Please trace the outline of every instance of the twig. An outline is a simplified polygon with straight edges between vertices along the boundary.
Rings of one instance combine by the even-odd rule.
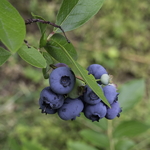
[[[28,46],[26,47],[31,48],[29,45],[28,41],[26,40],[24,40],[24,43]]]
[[[44,24],[48,24],[60,29],[64,35],[68,43],[70,43],[70,42],[67,37],[64,31],[61,26],[54,24],[56,23],[52,23],[49,21],[47,21],[39,19],[31,19],[33,18],[25,20],[25,24],[27,25],[33,23],[39,22]]]

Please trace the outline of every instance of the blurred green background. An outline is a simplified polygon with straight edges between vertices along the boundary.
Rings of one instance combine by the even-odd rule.
[[[63,121],[56,115],[45,115],[40,113],[38,102],[40,91],[49,84],[43,77],[41,69],[38,69],[29,65],[25,62],[15,53],[4,65],[0,67],[0,146],[0,150],[68,150],[76,150],[80,149],[84,150],[105,150],[105,147],[97,144],[106,141],[99,141],[95,144],[92,140],[92,134],[86,139],[83,131],[87,130],[96,132],[109,138],[110,150],[127,150],[131,148],[138,150],[149,150],[150,144],[150,132],[149,128],[150,124],[150,67],[150,11],[149,7],[150,1],[132,0],[128,1],[124,0],[106,0],[100,11],[88,22],[79,28],[73,31],[67,32],[67,36],[76,48],[78,55],[78,61],[83,67],[87,68],[89,64],[96,63],[103,65],[112,76],[113,74],[113,80],[120,90],[121,105],[122,109],[127,108],[125,111],[123,111],[120,118],[116,118],[112,121],[108,121],[104,119],[99,123],[95,122],[93,123],[85,118],[83,114],[74,121]],[[31,0],[25,0],[19,1],[13,0],[9,0],[12,5],[16,8],[24,19],[27,19],[31,18],[31,12],[44,18],[52,22],[55,22],[57,13],[60,7],[62,1],[56,0]],[[120,140],[113,136],[113,132],[117,129],[118,125],[125,121],[130,121],[135,120],[144,124],[147,128],[136,136],[130,136],[128,135],[122,136],[123,146],[119,147],[122,144]],[[26,40],[33,46],[37,47],[39,43],[40,33],[36,24],[27,25],[27,33]],[[51,32],[53,28],[49,27],[47,32]],[[136,122],[132,122],[136,127]]]

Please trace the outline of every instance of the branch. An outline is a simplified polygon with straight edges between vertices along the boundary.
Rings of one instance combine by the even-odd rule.
[[[61,27],[61,26],[54,24],[56,23],[52,23],[49,21],[47,21],[39,19],[31,19],[33,18],[25,20],[25,25],[26,25],[38,22],[45,24],[48,24],[60,29],[64,35],[68,43],[70,43],[70,42],[67,37],[64,31]]]

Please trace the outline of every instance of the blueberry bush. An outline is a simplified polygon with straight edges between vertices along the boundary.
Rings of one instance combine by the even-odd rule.
[[[145,89],[145,83],[143,79],[138,80],[134,80],[123,85],[121,89],[114,83],[116,76],[112,77],[111,73],[119,68],[114,69],[113,59],[117,57],[117,52],[115,48],[111,50],[107,54],[108,56],[99,57],[103,60],[110,56],[110,59],[101,64],[98,55],[94,57],[99,61],[91,61],[93,55],[99,54],[97,51],[90,54],[89,53],[83,54],[82,51],[78,50],[68,33],[75,31],[84,27],[83,25],[91,21],[97,14],[106,0],[96,0],[92,1],[78,0],[71,1],[67,0],[63,0],[61,5],[57,11],[55,20],[48,20],[38,13],[31,12],[31,18],[24,19],[20,13],[11,3],[6,0],[1,0],[0,5],[0,65],[4,66],[8,60],[15,56],[21,61],[25,61],[27,66],[31,65],[34,69],[25,69],[24,74],[27,70],[27,76],[31,75],[35,83],[39,82],[38,76],[43,75],[43,79],[47,83],[41,87],[36,97],[36,108],[38,111],[38,116],[34,116],[34,112],[31,108],[32,116],[55,120],[53,126],[58,126],[60,122],[68,132],[68,124],[74,125],[77,127],[71,129],[80,130],[77,134],[74,130],[75,137],[68,137],[71,135],[58,130],[61,128],[54,127],[56,131],[47,127],[47,122],[42,119],[43,123],[37,119],[36,123],[45,126],[45,129],[31,127],[19,126],[16,127],[16,132],[12,133],[13,135],[6,139],[10,147],[1,146],[0,149],[13,149],[17,150],[26,149],[33,149],[46,150],[49,145],[43,140],[49,138],[49,134],[53,133],[51,141],[54,142],[50,144],[56,145],[60,143],[61,147],[58,148],[73,150],[82,149],[99,150],[103,149],[110,150],[119,150],[138,149],[144,142],[147,143],[147,138],[139,142],[139,146],[135,146],[137,141],[133,139],[138,135],[140,135],[149,129],[150,125],[140,121],[136,115],[136,112],[131,114],[135,115],[132,120],[129,114],[136,103],[143,98]],[[29,39],[25,40],[29,29],[36,23],[40,33],[40,37],[36,38],[34,45]],[[89,66],[85,68],[81,60],[85,57],[88,59]],[[94,28],[90,28],[85,39],[88,41],[89,34],[92,30],[95,35],[93,39],[97,37]],[[30,141],[35,135],[39,135],[38,131],[44,134]],[[119,36],[119,30],[123,31],[120,29],[116,29],[115,36]],[[32,129],[31,133],[26,136],[26,131],[28,131]],[[32,92],[29,97],[27,97],[28,100],[32,99]],[[36,71],[37,67],[40,71],[39,75]],[[79,40],[82,33],[76,33],[79,34]],[[17,92],[16,97],[21,96]],[[28,102],[25,103],[28,109]],[[32,5],[36,4],[35,0]],[[83,125],[82,129],[79,124]],[[40,141],[44,142],[40,145]],[[58,149],[57,145],[54,149]],[[62,146],[65,142],[65,147]],[[23,95],[21,99],[25,98]]]
[[[86,3],[86,6],[84,1],[75,1],[71,3],[67,0],[63,1],[60,9],[57,15],[56,24],[46,21],[40,16],[34,15],[32,12],[33,19],[27,19],[25,22],[23,19],[15,8],[8,2],[4,0],[1,3],[1,28],[3,28],[0,34],[2,43],[8,48],[10,52],[7,51],[3,48],[1,48],[2,53],[1,57],[3,57],[2,62],[1,60],[1,65],[8,59],[11,54],[17,52],[20,57],[27,62],[32,65],[39,68],[43,68],[44,77],[48,73],[47,70],[49,70],[50,65],[53,64],[53,59],[57,60],[58,62],[67,64],[68,65],[72,65],[73,70],[75,74],[79,73],[83,79],[85,83],[89,85],[94,91],[97,95],[103,99],[103,102],[109,105],[101,89],[97,90],[98,86],[94,80],[93,76],[89,76],[86,71],[77,61],[77,53],[72,43],[68,39],[65,34],[66,31],[70,31],[75,29],[79,27],[90,19],[94,15],[98,12],[102,5],[105,0],[98,0],[93,3],[93,2]],[[35,22],[38,22],[39,29],[41,32],[41,37],[39,43],[39,47],[35,48],[29,45],[25,38],[26,30],[24,26]],[[51,33],[47,37],[46,32],[47,25],[52,25],[55,27]],[[64,32],[64,36],[61,35],[60,32]],[[12,24],[11,29],[7,26]],[[79,11],[84,15],[82,16]],[[12,17],[6,17],[10,15]],[[20,35],[17,38],[16,35]],[[67,6],[68,2],[70,4]],[[9,11],[6,10],[9,8]],[[88,13],[85,12],[88,10]]]

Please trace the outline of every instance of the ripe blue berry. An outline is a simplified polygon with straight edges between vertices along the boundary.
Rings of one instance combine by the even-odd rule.
[[[47,112],[47,108],[56,109],[60,108],[63,104],[64,102],[64,96],[59,94],[54,93],[51,89],[50,87],[48,87],[44,88],[41,92],[40,97],[39,104],[42,110],[44,110],[44,112]]]
[[[97,103],[99,104],[94,105],[86,104],[84,110],[84,114],[86,117],[87,118],[91,120],[93,121],[91,122],[95,121],[98,121],[104,117],[105,117],[107,109],[105,105],[101,102]]]
[[[40,98],[39,101],[40,109],[42,109],[41,113],[50,114],[55,114],[57,111],[57,109],[52,109],[51,106],[44,101],[43,100],[45,99]]]
[[[111,84],[110,84],[108,85],[104,87],[103,86],[103,91],[106,98],[111,105],[114,101],[118,100],[118,97],[119,93],[115,91],[117,90],[115,86]]]
[[[67,67],[60,67],[55,69],[54,69],[50,75],[49,80],[50,85],[52,90],[56,93],[61,94],[66,94],[70,92],[73,88],[75,84],[75,76],[71,69]]]
[[[95,104],[99,103],[101,100],[92,90],[87,84],[85,87],[85,89],[83,97],[85,98],[83,98],[86,103],[94,105]],[[99,85],[101,89],[102,89],[100,85]]]
[[[108,119],[114,119],[116,117],[120,117],[120,112],[121,114],[122,110],[118,101],[115,101],[112,105],[111,103],[111,108],[109,108],[108,107],[107,112],[105,117]]]
[[[105,68],[102,66],[98,64],[94,64],[90,65],[87,69],[89,73],[87,74],[92,74],[95,78],[96,79],[100,79],[103,74],[108,74]]]
[[[58,114],[61,119],[66,120],[76,120],[74,119],[78,116],[80,116],[80,112],[82,111],[84,106],[82,101],[78,98],[76,99],[72,99],[68,97],[69,98],[66,98],[62,107],[58,109]]]

